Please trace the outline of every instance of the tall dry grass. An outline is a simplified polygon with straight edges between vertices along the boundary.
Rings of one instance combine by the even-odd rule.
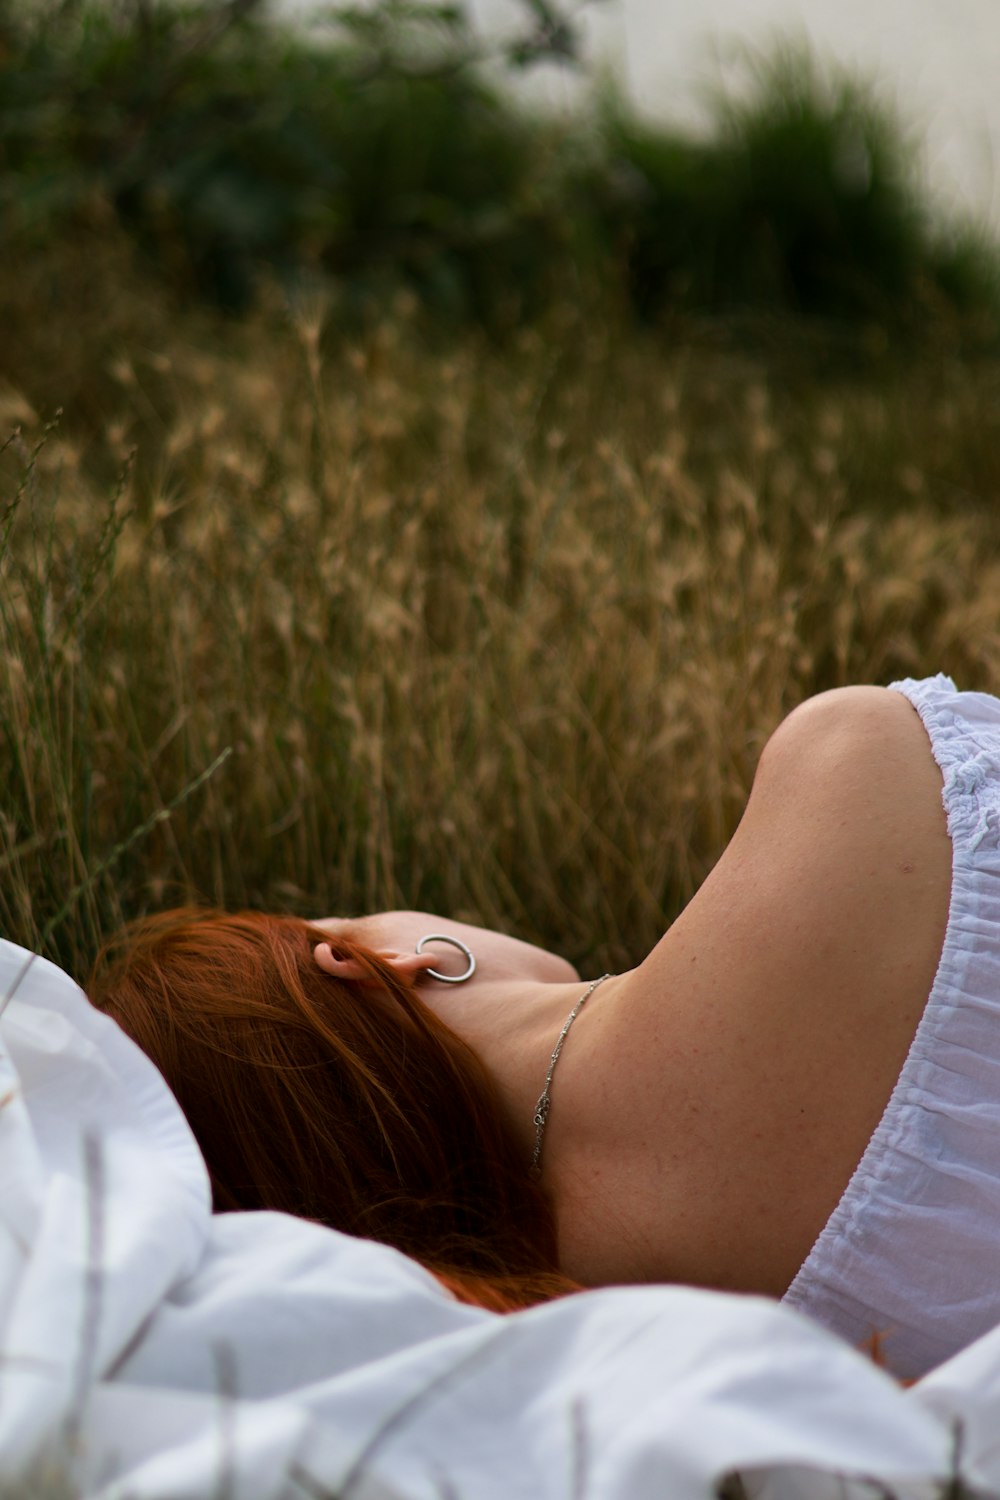
[[[226,325],[168,307],[112,262],[63,303],[42,261],[9,297],[0,415],[15,432],[0,458],[3,501],[0,571],[0,922],[4,935],[46,950],[80,975],[107,931],[135,912],[191,899],[325,914],[407,904],[513,930],[597,968],[637,960],[699,884],[736,824],[762,743],[784,713],[808,694],[840,684],[945,669],[967,686],[1000,686],[1000,460],[996,363],[967,364],[943,345],[923,358],[820,377],[807,343],[772,331],[767,346],[696,330],[644,335],[568,305],[500,349],[472,332],[441,346],[405,297],[348,338],[320,298],[266,307],[250,325]],[[49,317],[14,316],[48,298]]]

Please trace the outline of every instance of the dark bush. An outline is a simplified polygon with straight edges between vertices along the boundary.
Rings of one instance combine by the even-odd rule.
[[[704,142],[641,123],[614,98],[605,104],[603,123],[604,152],[593,180],[595,202],[608,234],[616,233],[632,298],[639,315],[649,320],[671,306],[714,312],[754,308],[841,319],[904,322],[925,318],[929,310],[959,312],[996,304],[996,250],[982,233],[966,226],[947,233],[935,224],[915,185],[914,150],[895,115],[855,80],[825,78],[805,51],[780,51],[756,69],[750,90],[738,101],[722,96],[715,103],[713,133]]]

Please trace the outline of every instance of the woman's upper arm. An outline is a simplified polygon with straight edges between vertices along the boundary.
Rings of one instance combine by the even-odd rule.
[[[692,1115],[692,1194],[714,1175],[716,1200],[741,1218],[740,1257],[744,1269],[760,1259],[756,1279],[762,1290],[780,1290],[796,1269],[844,1188],[887,1102],[933,982],[946,924],[950,886],[950,849],[941,802],[941,779],[919,718],[903,697],[879,688],[855,688],[822,695],[796,710],[767,743],[740,828],[709,878],[647,962],[674,988],[668,999],[687,1097],[703,1101]]]

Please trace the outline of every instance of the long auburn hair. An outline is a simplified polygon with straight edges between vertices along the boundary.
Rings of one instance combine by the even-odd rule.
[[[132,923],[103,948],[87,990],[94,1004],[113,1017],[160,1069],[193,1129],[209,1169],[215,1210],[278,1209],[390,1244],[422,1262],[462,1299],[505,1312],[576,1288],[557,1271],[555,1223],[548,1198],[529,1177],[491,1079],[477,1054],[421,1001],[414,986],[374,953],[341,932],[334,936],[298,918],[182,907]],[[318,942],[330,942],[336,956],[359,963],[365,982],[331,977],[312,958]]]

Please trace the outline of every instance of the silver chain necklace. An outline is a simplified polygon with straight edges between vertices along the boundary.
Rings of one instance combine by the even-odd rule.
[[[543,1090],[535,1107],[533,1118],[535,1129],[535,1140],[529,1168],[529,1175],[536,1180],[541,1176],[541,1155],[544,1133],[551,1104],[550,1089],[554,1072],[566,1036],[582,1008],[599,985],[613,975],[606,973],[591,983],[572,1009],[563,1026],[551,1055]]]

